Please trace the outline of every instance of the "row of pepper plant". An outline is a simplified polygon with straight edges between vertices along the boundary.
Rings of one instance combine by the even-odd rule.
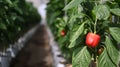
[[[118,0],[71,0],[63,9],[57,11],[61,11],[64,10],[65,15],[63,16],[59,16],[56,18],[52,20],[54,20],[52,24],[54,28],[52,29],[53,33],[56,32],[55,37],[55,38],[58,42],[62,50],[64,51],[66,57],[67,53],[71,56],[68,57],[72,57],[71,62],[72,60],[72,66],[75,67],[119,67],[120,56],[119,52],[120,46],[120,19],[120,1]],[[58,4],[57,1],[56,4]]]
[[[59,45],[58,46],[60,47],[63,54],[66,59],[71,63],[71,59],[72,55],[71,51],[67,46],[63,44],[65,39],[66,39],[65,37],[63,40],[63,36],[65,35],[64,31],[65,27],[64,22],[65,16],[65,12],[62,10],[67,3],[71,1],[69,0],[50,0],[50,1],[47,5],[47,22],[53,34],[56,41],[57,41]],[[63,31],[63,32],[60,31],[64,30]],[[64,23],[61,23],[62,22]]]
[[[0,0],[0,44],[1,48],[0,46],[1,50],[4,46],[9,46],[7,45],[12,43],[13,44],[23,33],[24,32],[28,30],[26,29],[29,29],[31,24],[31,26],[35,24],[36,24],[40,21],[40,17],[38,13],[36,8],[33,7],[32,3],[29,3],[24,0]]]

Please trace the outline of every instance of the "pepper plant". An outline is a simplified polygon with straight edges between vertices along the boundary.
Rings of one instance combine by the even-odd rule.
[[[68,33],[67,38],[63,45],[66,45],[67,43],[68,48],[72,50],[73,51],[72,58],[72,66],[75,67],[92,67],[92,63],[95,67],[118,67],[120,55],[119,51],[120,39],[120,20],[120,1],[118,0],[72,0],[63,10],[67,11],[68,13],[68,18],[66,23],[66,27],[68,27]],[[93,36],[95,38],[93,39],[87,39],[90,37],[86,37],[88,33],[93,33],[93,35],[98,35],[100,36],[100,39],[97,39],[97,37]],[[86,43],[86,41],[90,41],[97,42],[94,47],[92,47],[93,43],[89,44],[89,42]]]
[[[72,66],[75,67],[119,67],[119,56],[120,34],[119,36],[120,30],[120,1],[118,0],[71,0],[71,2],[67,1],[69,2],[68,5],[65,6],[63,10],[66,12],[66,16],[62,13],[59,14],[65,16],[61,16],[57,15],[51,23],[53,23],[50,25],[54,34],[55,31],[55,37],[56,41],[58,41],[60,47],[63,52],[65,57],[68,56],[67,58],[70,58],[67,60],[72,61]],[[62,30],[65,30],[66,34],[63,36],[60,35],[60,34]],[[52,16],[53,14],[57,14],[55,12],[51,12],[52,15],[49,16]],[[55,5],[58,9],[60,7]],[[55,3],[57,0],[56,0],[55,1],[51,1]],[[64,4],[60,2],[59,2],[59,4]],[[51,4],[51,6],[55,6],[53,5]],[[55,10],[55,9],[51,7],[51,8]],[[63,11],[60,9],[59,9],[59,10]],[[48,22],[50,22],[49,20]],[[72,56],[72,60],[71,58]],[[50,7],[49,8],[50,10]]]
[[[50,1],[47,5],[47,22],[52,31],[53,35],[54,35],[55,39],[58,43],[65,58],[69,60],[70,62],[71,60],[71,58],[72,54],[71,56],[72,52],[71,54],[72,51],[65,45],[67,41],[66,42],[67,37],[67,35],[66,37],[68,30],[67,32],[68,28],[67,30],[68,27],[66,25],[67,20],[67,16],[65,16],[65,12],[62,10],[67,3],[71,1],[72,0],[50,0]]]

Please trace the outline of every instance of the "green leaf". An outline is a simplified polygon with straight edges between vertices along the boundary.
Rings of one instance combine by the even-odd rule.
[[[0,29],[5,29],[6,31],[7,28],[5,24],[4,23],[0,23]]]
[[[111,59],[114,63],[114,64],[118,65],[119,61],[119,52],[113,44],[109,37],[106,36],[105,44],[107,49],[107,51]]]
[[[10,0],[4,0],[11,5],[12,5],[12,1]]]
[[[116,67],[116,65],[114,65],[114,64],[111,60],[107,52],[107,49],[105,47],[104,50],[100,56],[99,55],[98,60],[97,64],[98,62],[98,67]]]
[[[84,10],[83,9],[82,5],[79,5],[78,8],[78,13],[80,13]]]
[[[108,6],[106,5],[97,5],[99,6],[95,6],[93,10],[93,13],[97,19],[102,20],[100,19],[107,20],[110,15],[110,10]]]
[[[66,25],[68,21],[68,16],[64,16],[63,19],[65,23]]]
[[[68,23],[72,23],[76,18],[81,18],[85,17],[85,14],[81,13],[71,16],[71,18]]]
[[[118,16],[120,16],[120,9],[118,8],[113,8],[115,9],[110,9],[110,11],[114,14]]]
[[[15,5],[14,9],[21,14],[23,14],[22,10],[18,7],[16,6]]]
[[[111,27],[109,28],[110,32],[110,33],[115,40],[119,43],[120,43],[120,28],[116,27]]]
[[[70,39],[70,43],[69,48],[71,48],[75,46],[75,42],[78,37],[82,34],[84,30],[84,26],[85,22],[81,24],[78,29]]]
[[[70,30],[74,24],[74,23],[76,19],[77,18],[81,18],[85,17],[85,14],[81,13],[74,15],[71,16],[69,21],[68,22]]]
[[[64,19],[62,18],[56,18],[56,26],[59,28],[67,26],[66,25],[66,23]]]
[[[66,36],[62,37],[59,37],[58,42],[60,45],[60,47],[67,46],[64,44],[63,43],[69,38]]]
[[[72,0],[68,5],[67,4],[63,10],[67,10],[72,8],[75,7],[79,6],[80,3],[84,2],[84,0]]]
[[[91,56],[87,48],[87,46],[82,47],[78,48],[73,52],[73,65],[71,66],[76,67],[89,67],[89,65],[91,61]]]

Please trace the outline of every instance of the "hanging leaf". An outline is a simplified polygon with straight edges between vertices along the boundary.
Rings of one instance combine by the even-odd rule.
[[[65,6],[64,10],[66,10],[70,9],[74,7],[76,7],[81,3],[85,1],[83,0],[72,0],[69,4]]]
[[[11,0],[4,0],[10,5],[12,5],[13,4]]]
[[[82,34],[84,30],[84,26],[85,22],[81,24],[78,29],[71,38],[70,41],[69,49],[70,48],[71,48],[75,46],[75,42],[78,37]]]
[[[4,23],[0,23],[0,29],[2,29],[6,30],[7,28],[5,24]]]
[[[65,46],[65,44],[62,44],[69,38],[66,36],[62,37],[61,36],[58,40],[59,45],[60,43],[60,47]]]
[[[97,64],[98,62],[98,67],[116,67],[116,65],[114,65],[114,64],[111,60],[107,52],[107,49],[105,47],[104,50],[100,56],[99,55],[98,60]]]
[[[106,36],[105,44],[107,49],[107,51],[111,59],[114,63],[114,64],[118,65],[119,61],[119,54],[120,56],[119,52],[113,44],[109,37]]]
[[[120,43],[120,28],[116,27],[111,27],[109,28],[110,32],[110,33],[115,40],[119,43]]]
[[[77,18],[81,18],[85,17],[85,14],[81,13],[79,14],[78,14],[71,16],[70,21],[69,19],[68,23],[73,25],[73,23],[76,19]]]
[[[73,52],[73,65],[71,66],[76,67],[89,67],[89,65],[91,61],[91,56],[87,48],[87,46],[82,47],[78,48]]]
[[[14,8],[18,13],[22,15],[23,13],[21,9],[22,8],[20,8],[17,6],[14,7]]]
[[[110,11],[114,14],[118,16],[120,16],[120,9],[118,8],[113,8],[115,9],[110,9]]]
[[[76,18],[81,18],[85,17],[85,14],[81,13],[71,16],[71,18],[68,23],[72,23]]]
[[[104,19],[102,20],[107,20],[110,15],[110,10],[108,6],[106,5],[97,5],[99,6],[95,6],[92,12],[93,12],[93,13],[97,19],[101,20]]]
[[[68,16],[64,16],[63,19],[65,23],[66,25],[68,21]]]
[[[76,20],[76,18],[81,18],[85,17],[85,14],[81,13],[79,14],[78,14],[71,16],[69,22],[68,20],[69,28],[72,29],[74,24],[74,23]]]

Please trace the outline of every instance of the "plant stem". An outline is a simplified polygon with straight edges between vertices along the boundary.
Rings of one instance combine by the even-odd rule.
[[[64,3],[65,7],[67,4],[67,0],[65,0]],[[65,10],[64,15],[67,16],[67,10]]]
[[[91,28],[87,28],[91,31],[89,32],[93,32]]]
[[[95,49],[95,59],[96,67],[98,67],[98,57],[96,53],[97,53],[97,46]]]
[[[97,7],[97,3],[96,2],[98,1],[95,0],[95,4]]]
[[[97,22],[97,18],[95,19],[94,28],[94,33],[96,33]]]
[[[95,64],[96,62],[96,67],[98,67],[98,56],[96,56],[96,61]]]

